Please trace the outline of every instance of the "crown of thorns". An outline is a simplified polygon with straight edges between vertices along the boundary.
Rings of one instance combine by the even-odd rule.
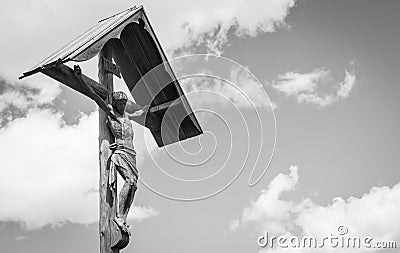
[[[118,92],[113,92],[112,95],[112,105],[114,105],[117,101],[122,100],[123,100],[127,101],[128,99],[127,95],[124,92],[120,91],[116,91]]]

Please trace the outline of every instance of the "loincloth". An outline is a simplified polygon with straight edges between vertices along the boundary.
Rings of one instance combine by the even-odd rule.
[[[136,167],[136,151],[133,149],[124,145],[116,143],[110,144],[110,148],[113,152],[110,159],[111,160],[110,165],[109,184],[113,184],[116,180],[116,175],[115,170],[119,171],[122,177],[126,177],[133,174],[135,182],[137,181],[138,175],[138,171]]]

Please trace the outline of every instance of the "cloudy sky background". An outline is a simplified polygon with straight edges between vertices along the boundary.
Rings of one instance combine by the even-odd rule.
[[[183,166],[170,157],[165,149],[158,150],[147,131],[135,125],[140,174],[148,187],[141,183],[129,219],[134,228],[134,238],[125,252],[151,251],[178,252],[258,252],[257,239],[265,230],[275,235],[313,235],[320,238],[337,232],[337,226],[346,225],[351,235],[371,236],[378,240],[396,240],[400,245],[400,205],[398,108],[400,91],[397,74],[400,64],[399,1],[374,1],[360,0],[338,1],[296,0],[173,1],[165,2],[147,1],[139,3],[127,1],[112,3],[104,1],[36,1],[18,0],[5,3],[0,11],[1,36],[0,43],[0,145],[2,181],[0,185],[0,252],[71,252],[75,251],[98,252],[98,164],[97,160],[98,112],[92,101],[40,74],[18,81],[18,76],[101,19],[137,4],[143,4],[163,46],[171,58],[197,53],[211,53],[225,58],[181,58],[174,62],[178,73],[196,73],[204,76],[181,81],[194,109],[211,110],[224,118],[232,133],[214,115],[201,113],[197,115],[204,129],[214,134],[205,134],[199,139],[203,148],[198,157],[191,157],[186,160],[194,163],[212,153],[215,139],[218,145],[210,163],[200,168]],[[194,202],[174,201],[161,196],[154,191],[178,198],[197,198],[217,191],[243,168],[243,172],[230,186],[215,196]],[[166,172],[184,178],[205,177],[224,167],[214,180],[197,183],[177,182],[158,172],[162,163]],[[81,64],[84,73],[96,79],[96,59]],[[273,162],[267,167],[274,143],[274,122],[271,106],[276,110],[277,140]],[[225,77],[248,96],[254,107],[234,87],[204,75]],[[252,188],[248,184],[253,167],[255,180],[268,167],[267,174]],[[187,150],[195,152],[200,143],[198,138],[182,144]],[[169,154],[180,159],[187,159],[183,151],[173,145]],[[120,81],[116,81],[117,89],[125,89]],[[356,252],[337,248],[334,252]],[[369,252],[395,252],[390,250],[373,250]],[[314,252],[304,248],[295,252]],[[263,124],[257,123],[257,112]],[[249,128],[249,136],[243,134]],[[332,252],[327,249],[317,252]]]

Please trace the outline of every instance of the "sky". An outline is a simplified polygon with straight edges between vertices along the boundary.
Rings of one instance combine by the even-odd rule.
[[[98,109],[93,101],[41,74],[18,80],[21,74],[95,24],[99,20],[136,5],[143,4],[156,34],[166,52],[204,132],[201,136],[159,149],[148,130],[134,123],[135,137],[140,181],[128,222],[133,226],[133,235],[129,246],[121,252],[306,252],[396,252],[396,249],[323,247],[319,249],[259,246],[259,238],[266,235],[285,238],[311,236],[320,239],[331,236],[373,237],[373,243],[393,241],[400,247],[400,216],[399,127],[400,89],[397,76],[400,63],[399,1],[345,0],[280,0],[156,1],[82,1],[18,0],[5,2],[0,10],[0,27],[3,35],[0,40],[0,174],[0,252],[99,252],[98,219]],[[97,79],[97,57],[79,64],[86,75]],[[122,81],[114,77],[116,90],[127,90]]]

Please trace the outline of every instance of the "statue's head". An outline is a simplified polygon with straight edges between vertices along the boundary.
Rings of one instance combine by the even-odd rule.
[[[112,104],[113,108],[117,110],[120,114],[123,114],[125,110],[126,102],[127,104],[128,99],[127,95],[123,92],[122,91],[112,92]]]

